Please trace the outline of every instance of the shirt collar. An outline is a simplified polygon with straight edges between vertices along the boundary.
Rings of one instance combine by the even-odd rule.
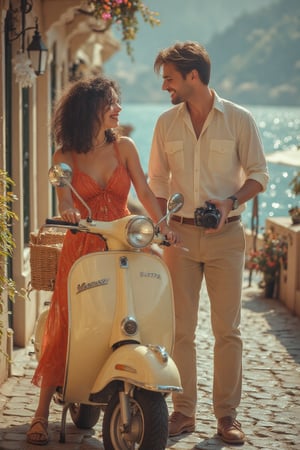
[[[214,99],[213,108],[218,110],[223,113],[224,111],[224,106],[223,101],[216,92],[216,91],[212,89],[213,95],[214,95]]]
[[[213,88],[211,90],[214,96],[213,109],[215,109],[223,113],[224,111],[224,104],[222,99]],[[189,117],[189,113],[187,109],[186,102],[183,102],[178,105],[178,111],[185,115],[188,115]]]

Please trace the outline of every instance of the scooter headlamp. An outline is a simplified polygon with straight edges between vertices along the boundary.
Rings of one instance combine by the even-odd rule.
[[[154,235],[154,226],[150,219],[146,217],[142,216],[136,216],[128,222],[126,231],[127,235],[127,241],[132,247],[137,248],[143,248],[147,246],[152,242]]]

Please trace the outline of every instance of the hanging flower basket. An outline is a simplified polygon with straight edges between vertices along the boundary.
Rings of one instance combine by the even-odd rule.
[[[150,10],[141,0],[87,0],[87,3],[93,16],[107,23],[107,28],[113,24],[119,25],[122,33],[122,40],[126,43],[127,53],[132,56],[131,40],[135,40],[138,29],[138,13],[140,13],[144,21],[152,26],[159,25],[158,13]]]

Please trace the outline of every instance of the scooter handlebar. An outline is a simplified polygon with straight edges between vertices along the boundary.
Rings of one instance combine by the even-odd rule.
[[[78,223],[73,223],[66,221],[60,220],[62,219],[47,218],[44,223],[43,227],[47,228],[48,227],[53,227],[60,228],[65,230],[69,230],[73,232],[83,231],[80,227]]]
[[[93,233],[94,234],[107,234],[108,229],[105,230],[105,227],[109,227],[110,223],[93,221],[92,223],[82,220],[77,224],[66,221],[59,218],[47,218],[45,221],[45,227],[53,226],[59,228],[68,229],[75,233],[80,231]],[[161,246],[169,247],[171,244],[167,239],[166,235],[162,234],[157,229],[153,238],[152,243]],[[123,222],[125,218],[119,220]],[[122,223],[122,228],[124,225]]]
[[[45,222],[46,225],[58,225],[70,227],[78,227],[78,224],[76,224],[66,221],[64,221],[60,219],[53,219],[47,218]]]
[[[160,246],[169,246],[172,244],[167,240],[166,235],[164,235],[159,232],[157,234],[156,232],[153,240],[152,243],[154,243]]]

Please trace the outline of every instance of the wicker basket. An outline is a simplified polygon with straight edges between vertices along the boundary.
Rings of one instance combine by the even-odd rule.
[[[58,231],[55,229],[50,228],[46,229],[41,228],[37,233],[34,232],[30,233],[30,254],[31,276],[31,288],[36,290],[53,291],[54,289],[55,282],[58,264],[65,234],[65,231]]]

